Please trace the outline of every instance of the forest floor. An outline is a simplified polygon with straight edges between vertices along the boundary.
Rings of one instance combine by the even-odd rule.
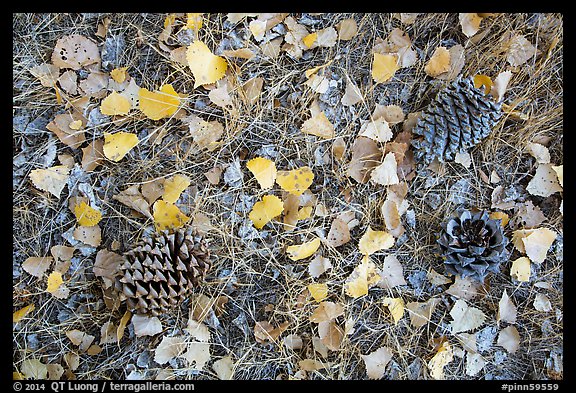
[[[563,379],[563,226],[562,209],[563,119],[563,20],[560,14],[68,14],[14,14],[13,24],[13,378],[102,379]],[[191,297],[174,310],[154,318],[133,316],[114,297],[98,259],[123,253],[156,231],[158,208],[168,205],[206,238],[213,265]],[[503,114],[489,136],[454,161],[427,165],[415,159],[410,141],[416,116],[425,109],[437,92],[458,77],[471,78],[502,103]],[[478,208],[502,219],[510,257],[482,283],[449,275],[435,245],[443,224],[460,208]],[[274,182],[265,190],[246,164],[258,156],[282,171],[308,167],[314,176],[306,191],[296,199]],[[258,230],[249,215],[266,194],[281,198],[284,211]],[[156,91],[170,84],[176,93],[176,106],[159,101],[160,119],[143,109],[140,88]],[[371,229],[393,241],[366,254],[358,241]],[[194,64],[209,63],[208,68],[189,67],[190,46],[202,41],[208,49]],[[308,257],[292,258],[286,248],[320,239]],[[378,163],[362,161],[358,139],[377,147]],[[100,213],[92,222],[80,221],[79,205]],[[393,174],[370,178],[371,171],[387,171],[385,156],[393,160]],[[169,203],[165,185],[184,182]],[[117,151],[110,153],[110,134],[123,135]],[[121,198],[131,186],[131,197]],[[118,100],[103,106],[110,96]]]

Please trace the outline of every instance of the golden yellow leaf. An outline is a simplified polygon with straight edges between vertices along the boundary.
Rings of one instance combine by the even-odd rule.
[[[24,307],[18,310],[13,313],[13,323],[17,323],[24,318],[27,314],[31,312],[35,309],[35,305],[34,304],[30,304],[30,305]]]
[[[74,206],[74,213],[77,219],[78,224],[82,226],[93,226],[98,224],[101,220],[102,216],[101,212],[89,206],[86,202],[82,201],[79,205]]]
[[[283,190],[298,196],[303,194],[308,188],[311,185],[314,178],[314,175],[312,171],[309,167],[305,166],[305,167],[298,168],[288,171],[279,171],[277,175],[276,182]]]
[[[279,198],[273,195],[267,195],[262,198],[262,200],[254,204],[252,210],[249,214],[249,218],[257,229],[261,229],[263,227],[275,217],[281,214],[284,210],[283,203]]]
[[[191,219],[180,211],[178,207],[171,203],[169,203],[163,200],[157,200],[153,206],[153,213],[154,223],[158,232],[167,229],[176,229],[181,227]]]
[[[450,71],[450,62],[451,56],[449,51],[445,47],[441,46],[436,48],[432,56],[429,60],[425,66],[424,70],[426,74],[432,77],[436,77],[445,72]]]
[[[394,244],[394,237],[386,231],[374,231],[369,227],[365,234],[361,238],[359,242],[359,248],[360,252],[364,255],[370,255],[377,251],[391,248]]]
[[[388,54],[374,53],[373,63],[372,68],[372,77],[376,83],[381,83],[385,82],[389,80],[393,77],[395,73],[400,67],[398,64],[398,56],[395,54]]]
[[[308,289],[310,293],[315,300],[320,303],[321,302],[328,297],[328,288],[327,284],[323,283],[316,283],[308,285]]]
[[[105,115],[126,115],[131,108],[131,104],[129,100],[125,97],[114,91],[112,93],[102,100],[100,107],[101,113]]]
[[[310,217],[313,209],[312,206],[304,206],[306,207],[302,207],[298,212],[298,220],[304,220]]]
[[[166,84],[161,87],[159,91],[152,92],[144,88],[139,89],[139,108],[150,120],[157,120],[170,117],[176,112],[180,104],[180,97],[171,84]]]
[[[124,132],[118,132],[114,134],[104,133],[104,139],[103,152],[106,158],[110,159],[112,161],[117,162],[121,160],[133,147],[137,145],[139,141],[137,136],[135,134]]]
[[[246,165],[248,169],[252,172],[259,184],[262,189],[269,189],[273,186],[276,179],[277,174],[277,170],[274,162],[268,159],[261,157],[256,157],[248,162]]]
[[[220,79],[224,76],[227,69],[227,63],[225,59],[212,53],[206,44],[199,40],[193,42],[187,49],[186,57],[190,68],[193,74],[195,81],[194,88],[203,85],[213,83]]]
[[[383,299],[383,303],[389,310],[394,320],[395,324],[397,324],[404,314],[405,304],[402,298],[392,298],[388,297]]]
[[[118,325],[116,335],[117,339],[117,343],[119,346],[119,343],[123,336],[125,328],[130,320],[132,313],[128,310],[126,310]]]
[[[498,220],[499,218],[501,221],[501,226],[504,227],[506,226],[509,221],[509,217],[506,213],[498,211],[497,211],[490,213],[489,218],[492,219]]]
[[[374,263],[370,261],[367,254],[362,260],[362,261],[354,270],[346,280],[345,287],[346,294],[352,297],[357,298],[366,295],[369,289],[381,280],[381,276],[376,271],[376,267]]]
[[[432,377],[437,380],[444,380],[444,367],[453,360],[453,352],[450,345],[446,340],[442,345],[432,359],[429,361],[427,365],[430,371]]]
[[[182,192],[190,185],[191,181],[187,176],[177,174],[171,178],[164,181],[164,192],[162,198],[165,202],[173,204],[179,199]]]
[[[168,15],[167,15],[164,22],[164,28],[166,28],[174,24],[176,18],[176,14],[172,13]]]
[[[69,128],[73,130],[80,130],[82,126],[82,120],[76,120],[69,123]]]
[[[126,80],[127,74],[128,76],[127,69],[129,67],[120,67],[122,68],[117,68],[113,69],[110,73],[110,75],[114,81],[120,84],[124,82]]]
[[[203,21],[203,16],[202,18],[203,13],[187,13],[187,22],[186,27],[193,30],[198,31],[201,27],[202,29]]]
[[[287,247],[286,251],[290,259],[294,261],[304,259],[314,254],[318,249],[320,245],[320,238],[316,238],[310,241],[299,245],[295,245]]]
[[[318,37],[318,33],[316,32],[309,34],[302,39],[302,40],[304,44],[307,48],[310,48],[317,39]]]
[[[44,191],[46,191],[59,198],[61,192],[68,181],[70,169],[63,165],[59,165],[45,169],[36,169],[31,171],[29,176],[32,181],[34,186]]]
[[[46,292],[52,293],[56,292],[63,282],[62,275],[58,272],[54,271],[48,276]]]
[[[484,94],[489,94],[492,88],[493,84],[491,78],[486,75],[480,74],[476,74],[478,75],[475,75],[473,80],[474,84],[474,87],[479,89],[480,87],[484,86]]]
[[[333,124],[329,120],[324,112],[320,108],[318,103],[315,99],[310,107],[311,117],[305,121],[302,125],[301,130],[304,133],[321,137],[325,139],[329,139],[334,137],[335,131]]]

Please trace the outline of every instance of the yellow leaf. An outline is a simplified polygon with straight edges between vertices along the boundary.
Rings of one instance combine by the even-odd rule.
[[[356,298],[366,295],[369,289],[381,280],[381,276],[376,271],[376,267],[374,263],[370,261],[367,255],[362,260],[362,261],[354,270],[346,280],[345,285],[345,290],[348,296]]]
[[[312,171],[309,167],[305,166],[300,168],[294,169],[290,171],[279,171],[277,176],[276,183],[285,191],[298,196],[303,194],[308,188],[311,185],[314,178],[314,175]]]
[[[27,314],[31,312],[35,309],[35,305],[34,304],[30,304],[30,305],[24,307],[18,310],[13,313],[13,323],[17,323],[24,318]]]
[[[177,174],[173,177],[164,181],[164,192],[162,198],[165,202],[170,203],[174,203],[179,199],[182,192],[190,185],[191,181],[187,176]]]
[[[328,288],[327,284],[323,283],[316,283],[308,285],[308,289],[313,298],[318,302],[321,302],[328,297]]]
[[[129,67],[120,67],[122,68],[117,68],[113,69],[110,73],[110,75],[114,81],[121,84],[125,81],[128,74],[127,73],[127,68]]]
[[[302,207],[298,212],[298,220],[304,220],[310,217],[313,209],[312,206],[304,206],[306,207]]]
[[[70,169],[64,165],[60,165],[44,169],[36,169],[31,171],[29,176],[32,181],[34,186],[44,191],[46,191],[59,198],[61,192],[67,183]]]
[[[114,134],[105,133],[104,135],[105,141],[103,147],[103,152],[105,156],[112,161],[117,162],[121,160],[133,147],[137,145],[139,141],[136,135],[131,133],[123,132],[118,132]]]
[[[278,197],[271,195],[267,195],[262,198],[262,200],[254,204],[252,210],[249,214],[249,218],[257,229],[261,229],[263,227],[275,217],[281,214],[284,209],[282,201]]]
[[[374,56],[372,68],[372,77],[376,83],[382,83],[387,81],[391,79],[394,75],[396,71],[400,68],[398,64],[398,56],[394,54],[389,54],[373,53]]]
[[[61,273],[57,272],[58,271],[53,271],[48,277],[46,291],[50,293],[55,293],[63,282],[62,276]]]
[[[181,227],[191,219],[185,215],[180,211],[178,207],[171,203],[169,203],[163,200],[157,200],[153,206],[153,213],[154,223],[157,231],[161,231],[167,229],[176,229]]]
[[[150,120],[157,120],[170,117],[176,112],[180,103],[180,97],[173,88],[171,84],[166,84],[161,87],[159,91],[152,92],[144,88],[139,88],[139,108]]]
[[[187,13],[187,22],[186,27],[193,30],[197,31],[202,27],[203,23],[203,16],[202,18],[203,13]]]
[[[68,127],[73,130],[80,130],[80,129],[82,126],[82,120],[76,120],[69,123]]]
[[[489,218],[492,219],[496,220],[500,219],[501,221],[501,226],[504,227],[506,226],[509,221],[509,217],[506,213],[498,211],[497,211],[490,213]]]
[[[479,74],[474,76],[473,83],[474,81],[474,87],[479,89],[482,86],[484,86],[484,94],[489,94],[492,88],[493,84],[493,83],[490,77],[489,77],[485,75]]]
[[[374,231],[369,227],[365,234],[361,238],[359,242],[359,248],[360,252],[364,255],[370,255],[377,251],[391,248],[394,244],[394,237],[386,231]]]
[[[132,315],[130,311],[128,309],[124,314],[120,321],[118,325],[116,335],[117,339],[117,343],[119,346],[119,343],[123,336],[124,332],[125,329]]]
[[[114,91],[112,93],[102,100],[100,107],[101,113],[105,115],[126,115],[131,108],[131,104],[129,100],[125,97]]]
[[[101,212],[89,206],[86,202],[82,201],[81,204],[74,206],[74,213],[77,219],[78,224],[82,226],[92,226],[97,225],[100,221],[102,217]]]
[[[310,48],[317,39],[318,37],[318,33],[316,32],[309,34],[302,39],[302,40],[304,44],[307,48]]]
[[[248,162],[246,166],[252,172],[262,189],[269,189],[273,186],[276,179],[277,174],[277,170],[274,162],[268,159],[261,157],[256,157]]]
[[[195,80],[194,88],[204,85],[216,82],[224,76],[227,69],[227,63],[225,59],[212,53],[205,43],[201,41],[195,41],[188,47],[186,55],[187,61]]]
[[[383,305],[387,306],[394,320],[395,324],[397,324],[404,314],[404,306],[405,304],[402,298],[392,298],[388,297],[383,299]]]
[[[168,15],[167,15],[164,22],[164,28],[166,28],[174,24],[176,18],[176,14],[172,13]]]
[[[432,359],[428,363],[427,365],[430,371],[432,377],[437,380],[444,380],[444,367],[453,360],[453,352],[450,345],[446,340],[442,345]]]
[[[436,77],[445,72],[450,71],[450,52],[445,47],[441,46],[436,48],[432,56],[426,64],[424,69],[427,75],[432,77]]]
[[[289,258],[294,261],[304,259],[314,254],[318,249],[320,245],[320,238],[316,238],[311,241],[298,245],[289,246],[286,250]]]

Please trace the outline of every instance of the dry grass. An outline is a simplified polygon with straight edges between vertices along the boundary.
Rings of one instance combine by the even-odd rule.
[[[187,95],[183,108],[208,120],[218,120],[226,126],[222,146],[211,152],[196,149],[185,125],[176,118],[154,123],[133,112],[121,123],[110,122],[87,130],[88,140],[118,128],[138,134],[143,141],[119,164],[108,162],[82,179],[93,187],[103,215],[101,247],[110,249],[113,240],[119,241],[123,252],[154,227],[111,197],[129,186],[184,173],[193,181],[178,203],[187,214],[204,213],[215,228],[208,233],[215,264],[200,292],[210,297],[227,296],[226,311],[210,324],[213,360],[231,354],[235,361],[234,374],[237,379],[287,379],[299,369],[298,362],[309,357],[329,362],[329,368],[308,373],[310,379],[366,379],[362,355],[386,345],[395,353],[385,378],[404,379],[430,379],[426,364],[434,354],[434,341],[444,336],[458,346],[447,330],[453,298],[425,280],[417,286],[417,278],[431,268],[443,273],[442,263],[434,254],[435,237],[441,223],[461,204],[450,201],[451,185],[464,178],[470,184],[464,204],[490,210],[492,186],[480,180],[479,169],[489,175],[494,169],[506,184],[525,187],[536,167],[525,151],[526,143],[547,135],[553,163],[563,163],[563,23],[561,14],[503,14],[483,20],[482,30],[489,33],[476,44],[467,43],[464,76],[481,73],[494,77],[508,66],[500,48],[506,32],[525,34],[540,52],[516,72],[504,102],[516,111],[528,115],[528,121],[505,115],[489,138],[472,150],[473,164],[469,169],[449,162],[435,185],[425,184],[430,175],[422,168],[410,183],[408,198],[417,223],[393,249],[410,284],[389,291],[377,288],[364,297],[354,300],[344,294],[343,283],[361,258],[356,243],[367,227],[382,228],[379,207],[386,195],[385,188],[358,184],[344,175],[344,167],[334,160],[320,167],[315,161],[315,149],[330,150],[331,143],[300,133],[301,123],[309,117],[309,107],[316,94],[304,85],[304,70],[333,61],[327,72],[338,81],[335,105],[321,105],[349,148],[358,133],[360,119],[368,119],[376,104],[399,104],[406,113],[422,110],[440,85],[424,75],[424,61],[398,72],[391,83],[374,85],[370,73],[374,38],[384,36],[401,22],[387,14],[327,14],[316,17],[315,29],[332,26],[348,16],[357,19],[359,36],[330,48],[316,48],[297,61],[283,53],[271,61],[238,62],[235,72],[240,84],[256,75],[266,79],[261,99],[251,106],[239,97],[229,112],[210,104],[202,87],[194,91],[191,73],[159,51],[157,37],[162,28],[165,14],[112,14],[109,35],[123,35],[127,43],[118,60],[143,88],[154,89],[167,82]],[[44,292],[45,282],[20,270],[27,257],[48,255],[52,246],[65,243],[62,234],[76,223],[65,196],[57,200],[34,188],[27,177],[31,170],[42,167],[42,160],[53,137],[47,129],[32,134],[13,129],[13,156],[31,150],[13,185],[14,208],[13,303],[15,310],[31,302],[37,306],[32,315],[13,327],[13,370],[20,370],[23,360],[35,358],[67,367],[63,355],[76,349],[64,333],[75,328],[100,338],[100,327],[109,320],[117,324],[124,310],[111,312],[104,305],[100,284],[91,271],[95,254],[75,256],[67,278],[71,298],[61,301]],[[496,326],[497,305],[504,290],[515,300],[522,346],[511,355],[495,345],[483,353],[488,365],[476,378],[543,379],[554,377],[545,365],[551,350],[562,350],[562,257],[553,246],[545,263],[535,267],[530,283],[516,286],[509,277],[509,263],[487,281],[482,295],[470,302],[488,315],[487,326]],[[252,239],[242,236],[250,207],[265,194],[246,171],[242,187],[210,186],[203,173],[218,165],[224,167],[242,155],[241,165],[264,149],[274,149],[276,167],[287,170],[307,164],[314,169],[315,179],[310,191],[333,213],[301,222],[294,231],[285,232],[279,222],[269,225]],[[308,261],[290,262],[283,248],[309,239],[319,230],[326,233],[334,216],[345,209],[353,209],[361,224],[352,231],[352,242],[337,249],[325,247],[323,253],[335,266],[326,278],[318,280],[329,284],[331,301],[343,303],[346,319],[353,319],[355,332],[345,337],[340,350],[330,352],[326,360],[313,350],[312,338],[318,334],[316,325],[307,320],[315,305],[310,301],[297,308],[299,296],[313,280],[307,272]],[[13,115],[50,119],[62,108],[55,105],[53,90],[42,87],[28,71],[33,65],[48,61],[57,38],[73,32],[93,37],[100,17],[89,19],[81,14],[20,14],[14,16]],[[119,347],[108,343],[99,355],[82,354],[79,368],[74,373],[77,379],[123,379],[135,369],[151,380],[163,367],[151,360],[163,335],[180,335],[187,322],[189,303],[177,313],[161,317],[164,332],[154,337],[136,338],[130,325]],[[413,25],[404,26],[421,58],[428,58],[438,45],[465,44],[456,14],[421,14]],[[407,303],[437,296],[442,299],[428,324],[415,330],[406,314],[396,326],[381,300],[386,296],[401,297]],[[252,333],[255,322],[265,320],[275,325],[288,320],[287,334],[299,334],[305,343],[302,350],[290,350],[281,343],[257,344]],[[224,23],[226,15],[209,15],[200,34],[210,48],[216,48],[234,31],[244,30],[242,21],[235,29]],[[548,219],[544,225],[562,233],[562,216],[558,213],[559,197],[539,198],[524,193],[522,197],[536,201]],[[355,106],[355,116],[338,102],[348,77],[357,83],[365,99]],[[190,371],[180,363],[170,364],[177,379],[216,378],[210,366],[201,372]],[[560,316],[536,311],[532,304],[536,292],[545,292]],[[464,359],[457,358],[445,368],[447,379],[467,379]],[[79,163],[82,154],[57,142],[57,154],[72,154]],[[372,260],[380,266],[387,252],[375,253]],[[538,281],[548,282],[552,289],[544,290],[533,286]],[[429,207],[432,196],[440,199],[437,208]],[[348,188],[352,202],[347,202],[342,192]],[[138,36],[145,43],[135,45]]]

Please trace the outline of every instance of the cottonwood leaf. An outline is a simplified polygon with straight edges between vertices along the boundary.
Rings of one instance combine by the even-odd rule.
[[[98,247],[101,242],[101,228],[97,225],[93,226],[79,226],[73,230],[73,238],[85,244],[89,245],[93,247]]]
[[[336,217],[332,222],[329,232],[327,236],[327,242],[330,246],[334,247],[338,247],[349,242],[351,238],[350,234],[350,230],[347,223]]]
[[[308,267],[308,271],[311,277],[317,278],[328,270],[333,268],[332,264],[328,258],[322,256],[317,254],[310,263]]]
[[[502,221],[500,223],[502,227],[504,227],[508,224],[509,220],[509,215],[503,212],[496,211],[489,214],[489,218],[493,220],[498,220]]]
[[[113,196],[113,198],[144,215],[148,218],[153,219],[153,217],[150,211],[150,207],[149,203],[145,198],[143,194],[138,190],[138,185],[134,185],[122,191],[118,194]]]
[[[536,227],[540,225],[546,218],[543,213],[541,209],[533,204],[529,199],[523,203],[517,205],[518,209],[513,219],[513,223],[514,227],[525,229],[531,229]]]
[[[398,64],[398,55],[394,54],[388,54],[374,53],[373,56],[372,72],[372,76],[373,80],[377,83],[383,83],[389,81],[393,77],[395,73],[400,67]]]
[[[190,133],[195,143],[200,147],[211,151],[218,147],[218,142],[224,132],[224,126],[216,120],[211,121],[207,121],[194,114],[183,119],[184,122],[188,124]]]
[[[437,77],[441,74],[450,70],[450,52],[444,46],[438,46],[435,50],[431,57],[426,64],[424,70],[426,74],[432,77]]]
[[[351,79],[347,79],[346,87],[344,94],[341,99],[342,106],[349,106],[357,104],[363,100],[362,94],[360,90],[354,83]]]
[[[469,168],[472,162],[470,154],[467,152],[462,153],[458,152],[459,153],[456,153],[454,161],[457,163],[461,164],[464,168]]]
[[[316,323],[327,322],[331,321],[344,314],[344,309],[342,304],[328,301],[322,301],[314,310],[309,318],[310,322]]]
[[[257,229],[261,229],[269,222],[273,219],[281,214],[284,210],[283,204],[281,200],[277,197],[273,195],[265,195],[262,199],[262,201],[256,202],[253,207],[249,214],[249,218]]]
[[[387,230],[393,236],[397,238],[401,236],[404,232],[404,229],[402,225],[399,212],[397,203],[387,197],[381,207],[381,213],[384,219],[385,226]]]
[[[366,355],[360,354],[365,364],[367,375],[369,379],[381,379],[384,375],[386,367],[389,362],[393,356],[392,352],[389,348],[385,347],[381,347]]]
[[[188,363],[189,367],[193,370],[202,371],[206,364],[211,358],[210,347],[210,343],[202,342],[189,342],[187,345],[187,350],[182,356]]]
[[[181,193],[191,184],[191,179],[187,176],[178,174],[174,176],[165,180],[163,184],[164,190],[162,198],[165,202],[174,204],[180,197]]]
[[[476,13],[459,13],[459,21],[463,32],[467,37],[471,37],[477,33],[480,27],[480,24],[483,18]]]
[[[328,368],[330,367],[330,363],[319,361],[321,360],[311,359],[306,359],[299,361],[298,364],[301,370],[306,371],[314,371]]]
[[[453,350],[449,343],[445,341],[434,356],[427,364],[427,366],[433,379],[440,380],[445,379],[444,372],[444,367],[448,364],[453,360]]]
[[[134,134],[121,131],[113,134],[108,133],[104,133],[104,141],[103,150],[104,156],[112,161],[117,162],[123,159],[128,152],[139,143],[138,137]]]
[[[382,300],[383,305],[387,307],[391,314],[394,320],[395,324],[397,324],[404,314],[405,304],[402,298],[393,298],[387,297]]]
[[[376,120],[381,118],[391,125],[400,123],[405,120],[405,116],[403,111],[401,107],[397,105],[384,105],[376,104],[374,110],[372,114],[372,118]]]
[[[101,59],[97,44],[88,38],[78,34],[72,34],[59,38],[56,43],[51,58],[53,64],[58,67],[63,68],[69,68],[76,70],[94,63],[99,63]]]
[[[117,341],[118,346],[122,338],[126,327],[132,316],[132,313],[128,310],[126,310],[121,319],[118,325],[116,333]]]
[[[264,81],[264,79],[260,77],[253,77],[245,82],[242,86],[242,89],[244,93],[244,96],[248,105],[251,106],[255,104],[258,100],[261,94]]]
[[[509,64],[513,66],[519,66],[525,63],[530,59],[536,54],[536,48],[522,35],[514,35],[506,44],[508,48],[506,58]]]
[[[376,142],[369,138],[363,137],[357,137],[355,140],[351,148],[352,156],[346,171],[347,176],[351,177],[358,182],[363,184],[367,182],[370,178],[371,173],[375,167],[379,165],[382,155],[382,153]]]
[[[13,312],[13,323],[17,323],[19,322],[35,309],[35,305],[32,303],[28,305],[19,309],[19,310]]]
[[[63,284],[62,274],[58,272],[54,271],[53,270],[48,277],[46,291],[54,295],[58,294],[58,291]]]
[[[68,352],[64,354],[64,361],[71,371],[75,371],[79,366],[80,359],[79,355],[73,352]]]
[[[252,173],[258,182],[262,190],[264,190],[272,188],[276,180],[277,174],[277,170],[274,162],[268,159],[261,157],[256,157],[248,162],[246,165],[247,167]]]
[[[428,272],[427,273],[427,278],[432,285],[437,286],[444,285],[452,282],[453,281],[449,278],[437,272],[433,269],[430,268]]]
[[[283,339],[283,343],[285,347],[294,350],[301,349],[303,346],[303,342],[300,336],[296,334],[290,334]]]
[[[120,84],[122,84],[126,79],[128,75],[127,71],[128,67],[122,67],[118,68],[114,68],[111,72],[110,70],[110,75],[114,81]]]
[[[522,247],[518,251],[525,252],[532,262],[540,264],[545,260],[547,253],[557,236],[556,232],[546,228],[537,228],[539,229],[521,230],[514,231],[513,235],[520,235],[520,239],[522,243]],[[515,246],[518,244],[516,241]]]
[[[186,13],[187,17],[186,28],[191,29],[197,32],[198,30],[202,28],[203,22],[203,16],[202,18],[203,13]]]
[[[158,232],[167,229],[176,229],[181,227],[191,219],[181,212],[179,208],[175,205],[162,200],[157,200],[153,206],[153,214],[154,224]]]
[[[359,265],[357,266],[346,280],[344,285],[346,294],[351,297],[356,298],[366,295],[369,289],[379,282],[381,278],[377,272],[375,264],[369,260],[368,254],[366,254]]]
[[[370,176],[370,180],[376,184],[383,185],[390,185],[399,184],[399,179],[397,173],[397,163],[393,152],[388,152],[384,158],[383,162],[379,165],[375,167]]]
[[[81,115],[76,112],[71,113],[65,113],[57,114],[53,120],[45,126],[46,128],[54,133],[62,143],[74,149],[76,149],[85,142],[84,130],[80,129],[74,129],[69,126],[74,124],[74,122],[81,120]]]
[[[36,169],[31,171],[29,176],[35,187],[41,190],[46,191],[59,198],[62,191],[68,181],[70,169],[63,165],[59,165],[44,169]]]
[[[68,70],[61,75],[58,79],[58,82],[64,91],[71,95],[77,95],[78,93],[77,74],[72,70]]]
[[[466,357],[466,374],[470,376],[474,376],[482,370],[486,364],[486,360],[480,354],[476,353],[467,352]]]
[[[543,164],[550,164],[550,154],[547,147],[541,144],[537,143],[528,143],[527,148],[528,152],[535,158],[538,163]]]
[[[217,360],[213,362],[212,367],[216,374],[220,380],[232,380],[234,363],[231,356],[229,355]]]
[[[509,353],[515,353],[520,345],[520,336],[518,330],[513,326],[509,326],[506,328],[501,330],[498,337],[497,345],[504,347]]]
[[[296,196],[302,195],[307,190],[314,180],[314,174],[310,168],[306,166],[298,168],[288,171],[278,171],[277,174],[276,183],[285,191]]]
[[[366,256],[370,255],[378,251],[387,249],[391,248],[394,244],[394,237],[385,231],[375,231],[369,226],[365,234],[361,238],[359,242],[359,249],[362,254]]]
[[[77,329],[75,329],[66,332],[66,335],[74,345],[78,346],[80,351],[85,352],[92,343],[95,337],[91,335],[81,331]]]
[[[384,258],[384,262],[381,269],[377,271],[381,279],[377,284],[378,287],[386,289],[390,289],[400,285],[407,285],[403,275],[403,269],[402,265],[399,261],[395,255],[388,255]]]
[[[227,69],[228,65],[225,59],[219,56],[214,55],[204,42],[198,40],[189,45],[188,47],[186,55],[189,66],[193,74],[195,81],[194,88],[204,85],[214,83],[223,77]]]
[[[502,101],[508,87],[508,85],[512,77],[512,72],[508,70],[498,74],[494,81],[493,89],[491,90],[491,94],[496,102]]]
[[[505,289],[499,302],[499,307],[496,318],[498,322],[502,321],[507,322],[512,324],[516,323],[517,313],[517,309],[516,307],[508,295],[506,289]]]
[[[160,320],[156,317],[136,314],[132,316],[132,322],[134,329],[134,333],[137,337],[148,336],[153,336],[157,334],[162,332],[162,325]]]
[[[336,26],[336,29],[338,33],[338,39],[344,41],[352,39],[357,33],[358,29],[356,21],[352,18],[351,18],[341,20]]]
[[[333,320],[325,322],[319,322],[318,327],[319,336],[321,341],[329,350],[336,351],[340,349],[341,343],[344,336],[343,329]]]
[[[295,261],[307,258],[312,255],[317,251],[320,246],[320,238],[316,238],[308,242],[298,245],[287,246],[286,252],[289,258],[293,261]]]
[[[327,117],[325,113],[321,110],[317,100],[314,100],[311,105],[310,110],[312,116],[302,124],[301,131],[306,134],[314,135],[325,139],[329,139],[334,137],[335,133],[334,127]]]
[[[465,301],[459,298],[454,305],[450,313],[453,320],[450,325],[451,333],[453,334],[467,331],[475,329],[483,325],[486,319],[485,315],[481,310],[467,305]]]
[[[446,293],[461,299],[469,300],[479,295],[480,291],[480,284],[476,281],[469,277],[461,278],[461,276],[457,275],[454,283],[446,291]]]
[[[185,329],[196,341],[206,342],[210,341],[211,335],[209,330],[207,326],[203,323],[190,318],[187,323],[187,327]]]
[[[47,366],[43,363],[37,359],[27,359],[22,362],[21,371],[25,378],[27,379],[42,380],[47,378]]]
[[[384,118],[379,118],[372,121],[368,121],[364,123],[361,127],[359,136],[367,137],[375,141],[383,143],[391,140],[393,136],[392,132],[388,123]]]
[[[534,300],[533,304],[535,309],[542,312],[549,312],[552,310],[552,306],[550,301],[548,297],[545,294],[537,293]]]
[[[126,115],[130,110],[132,106],[130,101],[125,97],[114,91],[101,101],[100,110],[102,114],[111,116],[116,115]]]
[[[328,285],[325,283],[315,283],[313,284],[309,284],[307,287],[311,295],[317,302],[321,302],[328,297]]]
[[[440,301],[440,299],[436,298],[432,298],[425,302],[411,302],[406,304],[406,309],[408,309],[411,323],[411,325],[417,328],[426,325],[431,319],[432,314],[435,308]]]
[[[442,80],[451,81],[455,79],[460,75],[463,68],[465,64],[465,51],[463,45],[457,44],[448,49],[449,55],[450,55],[449,70],[437,76],[437,78]]]
[[[46,365],[48,374],[48,380],[60,380],[61,377],[64,373],[64,369],[60,364],[54,363],[56,364],[48,364]]]
[[[563,187],[563,165],[559,165],[561,166],[552,166],[551,168],[555,171],[557,175],[558,181],[561,187]]]
[[[39,79],[40,83],[45,87],[54,87],[59,78],[60,68],[52,64],[44,63],[33,67],[29,70],[31,74],[35,77]]]
[[[254,330],[254,335],[257,342],[262,343],[273,342],[286,330],[289,325],[289,322],[285,321],[275,328],[270,322],[266,321],[260,321],[255,323]]]
[[[510,269],[510,273],[511,277],[518,281],[523,282],[528,282],[530,278],[531,271],[530,266],[530,260],[526,257],[520,257],[512,262],[512,265]]]
[[[28,257],[22,264],[22,268],[28,273],[34,276],[39,278],[43,276],[46,271],[49,268],[53,261],[53,257]]]
[[[154,361],[159,364],[164,364],[168,362],[172,359],[181,355],[181,353],[185,350],[186,344],[184,338],[180,336],[170,337],[165,336],[157,347],[154,351]]]
[[[82,158],[81,165],[83,170],[87,172],[93,171],[104,162],[104,157],[103,149],[104,141],[101,139],[96,139],[91,141],[87,147],[82,148]]]
[[[79,204],[74,206],[74,213],[76,217],[78,224],[82,226],[93,226],[98,224],[102,218],[102,213],[90,206],[83,201]]]
[[[144,88],[140,88],[138,93],[139,101],[139,109],[146,117],[152,120],[157,120],[171,117],[178,109],[181,99],[177,92],[174,89],[171,84],[165,84],[157,91],[152,92]]]
[[[233,100],[230,94],[230,87],[227,78],[223,78],[225,79],[220,79],[217,83],[217,88],[211,90],[208,94],[208,98],[215,104],[223,108],[233,105]]]

